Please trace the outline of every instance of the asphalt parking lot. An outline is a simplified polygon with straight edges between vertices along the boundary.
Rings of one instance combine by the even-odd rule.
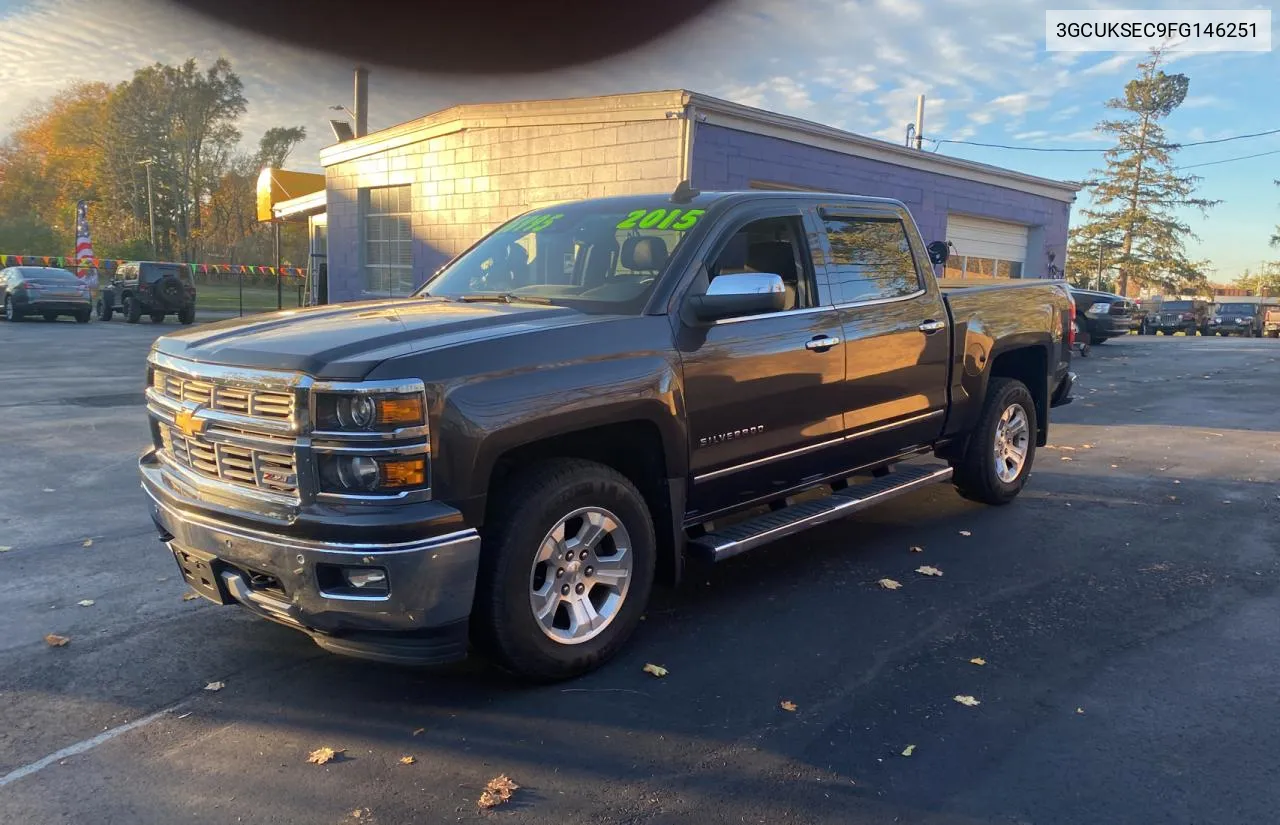
[[[436,671],[401,670],[321,653],[305,636],[184,595],[182,580],[150,524],[133,462],[148,438],[142,399],[144,354],[157,329],[148,324],[0,324],[0,821],[18,823],[426,823],[498,819],[531,823],[1232,823],[1272,821],[1280,804],[1280,628],[1280,487],[1280,341],[1136,336],[1110,341],[1075,363],[1082,380],[1075,405],[1055,411],[1050,447],[1039,452],[1028,490],[1009,508],[985,509],[939,487],[733,560],[673,592],[659,592],[635,640],[613,665],[574,683],[530,689],[476,662]],[[521,785],[509,804],[485,813],[475,803],[486,781],[501,773]],[[342,748],[343,759],[321,766],[306,763],[308,752]],[[663,680],[641,672],[650,661],[669,669]],[[940,579],[911,572],[923,563],[944,571]],[[45,644],[48,632],[71,639],[63,648]],[[904,583],[894,592],[875,585],[884,576]]]

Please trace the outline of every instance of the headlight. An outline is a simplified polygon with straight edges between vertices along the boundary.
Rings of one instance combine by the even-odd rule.
[[[1094,302],[1086,312],[1086,314],[1107,314],[1110,310],[1110,304],[1106,302]]]
[[[1247,319],[1245,318],[1237,318],[1236,321],[1238,324],[1242,324],[1247,323]]]
[[[1213,324],[1219,324],[1221,323],[1221,319],[1219,318],[1215,318],[1211,320]]]
[[[343,494],[393,494],[426,487],[426,456],[372,456],[360,454],[328,453],[317,456],[322,491]]]
[[[424,398],[420,393],[320,392],[316,396],[316,429],[323,432],[388,432],[404,428],[419,427],[426,425]]]

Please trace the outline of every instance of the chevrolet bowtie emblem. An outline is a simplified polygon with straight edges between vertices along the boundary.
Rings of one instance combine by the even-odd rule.
[[[188,437],[192,437],[205,431],[207,424],[207,420],[197,416],[202,407],[198,406],[185,407],[175,412],[174,423],[178,430]]]

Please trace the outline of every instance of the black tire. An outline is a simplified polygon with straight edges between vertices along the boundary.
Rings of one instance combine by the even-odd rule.
[[[7,321],[12,322],[19,322],[23,320],[23,313],[14,306],[10,298],[6,296],[4,304],[4,316]]]
[[[100,298],[96,304],[96,308],[99,320],[106,322],[111,321],[113,314],[113,305],[105,298]]]
[[[149,314],[150,320],[154,323],[161,323],[165,320],[166,313],[162,312],[152,312]]]
[[[976,426],[971,434],[963,456],[952,465],[954,470],[953,481],[960,495],[971,500],[991,505],[1002,505],[1011,502],[1024,486],[1034,460],[1037,434],[1037,421],[1034,401],[1027,387],[1021,382],[1013,378],[997,377],[990,381],[984,406]],[[1026,455],[1018,474],[1010,481],[1004,481],[997,475],[995,454],[997,427],[1005,411],[1015,405],[1021,407],[1027,421]]]
[[[125,318],[128,323],[132,324],[136,324],[140,322],[142,313],[142,309],[140,304],[136,297],[132,295],[125,296],[123,304]]]
[[[86,309],[76,313],[74,317],[76,322],[82,324],[86,324],[90,322],[91,318],[91,311]]]
[[[1143,328],[1143,334],[1153,336],[1157,334],[1157,330],[1153,327],[1147,327]]]
[[[1100,345],[1104,343],[1109,339],[1105,337],[1093,337],[1090,342],[1091,345]]]
[[[1280,331],[1274,331],[1266,333],[1266,337],[1273,339],[1280,338]]]
[[[195,318],[195,306],[188,306],[178,310],[177,317],[180,323],[185,325],[189,325],[193,323]]]
[[[44,321],[49,323],[56,322],[59,316],[56,312],[43,312],[42,315]]]
[[[654,580],[656,543],[652,518],[641,494],[629,480],[608,466],[584,460],[558,459],[539,464],[507,481],[493,499],[495,513],[486,526],[471,625],[474,645],[504,668],[531,681],[555,681],[574,677],[600,666],[619,651],[635,629],[646,606]],[[545,536],[565,517],[582,507],[600,507],[615,515],[630,536],[632,568],[625,596],[609,624],[593,638],[576,644],[556,641],[546,634],[537,619],[530,601],[537,554]]]

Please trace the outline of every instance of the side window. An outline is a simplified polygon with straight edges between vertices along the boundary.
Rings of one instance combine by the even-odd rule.
[[[912,294],[921,288],[917,270],[903,222],[899,218],[859,217],[825,217],[824,221],[831,251],[831,259],[826,266],[836,304],[896,298]]]
[[[708,268],[710,279],[726,274],[758,272],[776,274],[782,278],[787,294],[784,311],[816,306],[816,283],[807,250],[807,240],[799,216],[765,218],[750,222],[734,232],[722,245]]]

